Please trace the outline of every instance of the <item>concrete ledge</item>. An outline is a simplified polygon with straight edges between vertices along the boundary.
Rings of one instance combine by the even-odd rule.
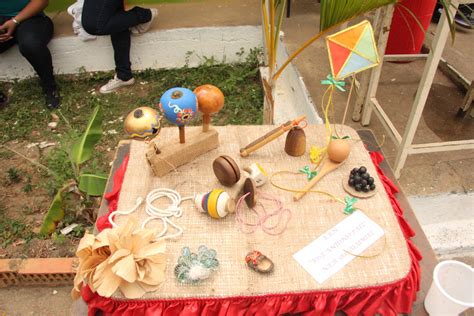
[[[474,240],[472,237],[474,229],[474,219],[472,206],[474,202],[474,193],[466,194],[446,194],[431,196],[418,196],[410,197],[409,200],[420,223],[432,247],[438,256],[445,258],[459,256],[465,253],[474,253]]]

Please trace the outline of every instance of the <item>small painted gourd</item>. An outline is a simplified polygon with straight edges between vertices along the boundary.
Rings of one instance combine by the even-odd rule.
[[[215,189],[207,193],[201,194],[197,194],[195,198],[195,205],[198,210],[203,213],[207,213],[211,217],[215,219],[223,218],[229,214],[235,212],[235,201],[230,197],[228,193],[219,189]]]
[[[155,109],[148,107],[139,107],[128,114],[124,122],[125,132],[132,138],[142,138],[153,137],[159,134],[161,127],[161,118],[159,114]]]
[[[197,99],[195,94],[191,90],[184,88],[177,87],[167,90],[161,97],[159,105],[163,113],[167,120],[173,124],[180,126],[183,126],[189,123],[194,117],[196,113],[197,109]]]

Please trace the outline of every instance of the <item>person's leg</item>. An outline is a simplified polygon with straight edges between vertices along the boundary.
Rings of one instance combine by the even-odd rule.
[[[130,29],[130,28],[150,21],[152,17],[150,10],[139,7],[135,7],[129,11],[125,11],[123,0],[86,0],[83,7],[82,22],[83,28],[89,33],[95,35],[110,35],[114,33],[119,33]]]
[[[112,92],[123,86],[134,84],[131,68],[130,55],[131,38],[130,40],[130,27],[151,21],[152,15],[150,10],[136,7],[129,11],[125,11],[124,5],[122,0],[85,0],[83,8],[82,19],[83,28],[89,33],[95,35],[111,35],[111,39],[114,50],[114,57],[116,69],[116,76],[105,85],[100,88],[100,93],[107,93]]]
[[[54,27],[52,22],[47,16],[38,15],[22,22],[17,28],[14,36],[19,46],[20,52],[29,62],[34,68],[40,79],[45,97],[46,105],[49,109],[54,109],[60,107],[60,98],[53,73],[52,57],[49,49],[47,46],[52,37]]]
[[[114,59],[115,61],[117,78],[123,81],[129,81],[132,77],[130,57],[131,37],[130,32],[128,29],[121,32],[111,34],[111,39],[114,50]]]
[[[53,23],[48,17],[42,16],[36,16],[22,22],[17,28],[14,36],[18,43],[20,52],[29,62],[33,67],[40,78],[42,86],[45,91],[48,91],[56,88],[56,85],[53,73],[53,67],[51,54],[47,45],[52,37],[53,33]]]

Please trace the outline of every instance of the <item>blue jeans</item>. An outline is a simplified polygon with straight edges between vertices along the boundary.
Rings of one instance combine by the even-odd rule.
[[[82,27],[89,33],[95,35],[110,35],[114,51],[114,55],[117,77],[122,80],[126,81],[132,78],[130,55],[130,51],[131,41],[129,28],[145,23],[151,20],[151,10],[137,7],[125,12],[123,0],[85,0],[82,15]]]
[[[0,43],[0,53],[2,53],[16,44],[18,44],[20,52],[28,61],[32,66],[40,78],[42,86],[44,91],[55,89],[56,85],[53,73],[53,69],[51,53],[47,46],[52,37],[54,27],[52,21],[46,16],[41,14],[24,21],[17,26],[13,35],[13,39],[6,42]],[[0,25],[12,18],[10,17],[0,16]]]

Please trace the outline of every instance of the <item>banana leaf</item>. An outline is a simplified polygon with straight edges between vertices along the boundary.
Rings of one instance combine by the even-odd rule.
[[[79,180],[79,190],[91,196],[102,196],[105,190],[106,185],[107,181],[107,176],[103,175],[98,175],[85,173],[80,175]]]
[[[64,218],[64,211],[63,196],[64,188],[58,191],[55,196],[43,221],[40,231],[40,235],[49,235],[55,231],[57,223]]]
[[[90,119],[86,129],[82,136],[73,144],[72,149],[70,154],[71,160],[74,165],[78,169],[79,165],[83,163],[91,158],[94,151],[94,147],[100,139],[102,135],[102,130],[101,126],[102,122],[102,110],[100,106],[97,106],[94,111]]]

